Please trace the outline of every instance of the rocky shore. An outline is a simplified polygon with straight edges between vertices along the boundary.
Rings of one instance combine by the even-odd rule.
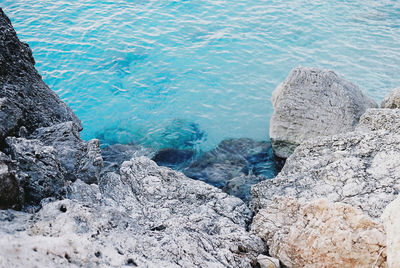
[[[399,231],[400,217],[395,213],[399,209],[400,165],[400,90],[395,90],[385,98],[380,108],[354,85],[331,71],[303,68],[295,68],[273,94],[272,101],[275,111],[272,117],[270,134],[272,144],[244,139],[224,140],[217,148],[188,163],[193,153],[189,150],[167,150],[156,152],[134,145],[114,145],[101,149],[99,140],[83,141],[80,137],[81,123],[72,111],[42,80],[35,68],[31,50],[27,44],[20,42],[7,16],[0,10],[0,267],[280,267],[399,267],[400,237]],[[262,176],[265,166],[274,162],[273,152],[278,159],[287,159],[282,170],[273,180]],[[157,164],[179,165],[181,172]]]

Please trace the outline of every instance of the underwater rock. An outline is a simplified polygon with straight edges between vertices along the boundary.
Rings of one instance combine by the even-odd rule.
[[[34,66],[34,61],[31,50],[26,43],[20,42],[15,31],[12,26],[10,21],[0,7],[0,109],[0,149],[3,145],[3,141],[6,136],[16,136],[21,126],[25,126],[29,134],[32,133],[36,128],[40,127],[49,126],[53,124],[68,121],[73,121],[82,129],[81,123],[70,108],[44,83]]]
[[[310,202],[299,202],[292,198],[283,197],[274,199],[266,209],[260,210],[253,220],[252,231],[263,239],[268,246],[270,255],[279,259],[286,267],[362,267],[385,267],[386,259],[385,246],[385,234],[382,224],[363,214],[363,212],[347,204],[341,203],[331,203],[324,200],[317,200]]]
[[[270,143],[264,142],[260,142],[245,138],[241,138],[239,139],[228,139],[221,142],[216,149],[205,153],[197,159],[190,163],[188,167],[183,170],[184,174],[188,177],[204,181],[220,188],[226,187],[229,180],[242,175],[257,175],[266,174],[263,172],[269,172],[268,177],[274,177],[277,173],[274,167],[274,159],[271,151],[271,147]]]
[[[107,173],[99,182],[99,188],[90,186],[79,180],[73,183],[68,190],[72,199],[47,203],[29,222],[18,228],[5,231],[0,227],[0,265],[8,267],[18,261],[18,265],[33,266],[89,266],[120,267],[126,265],[145,267],[253,267],[257,262],[257,256],[266,251],[260,238],[247,232],[246,228],[251,219],[251,212],[240,199],[227,195],[220,190],[203,182],[190,179],[180,173],[164,167],[159,167],[152,161],[144,157],[139,157],[123,163],[119,173]],[[26,218],[26,214],[14,214],[9,220],[8,225],[22,225],[21,216]],[[84,195],[76,194],[83,186]],[[4,221],[0,212],[0,221]]]
[[[365,113],[361,116],[359,125],[356,128],[357,131],[368,131],[385,130],[391,133],[396,134],[400,134],[400,109],[375,109],[367,109]]]
[[[229,194],[237,197],[241,199],[247,204],[250,202],[251,198],[251,187],[256,184],[260,182],[268,179],[268,178],[262,175],[254,176],[256,175],[246,175],[242,173],[242,174],[229,180],[226,185],[221,189],[225,192]]]
[[[292,70],[284,82],[278,86],[272,94],[271,100],[274,110],[270,123],[270,136],[275,155],[281,158],[288,158],[299,144],[308,139],[352,131],[358,123],[360,117],[367,108],[376,108],[377,104],[372,100],[363,94],[361,90],[356,85],[341,78],[332,71],[306,68],[300,67]]]
[[[160,149],[152,159],[154,161],[159,165],[162,166],[171,167],[169,168],[179,169],[183,166],[190,160],[194,157],[195,153],[195,151],[194,150],[184,149],[176,149],[169,148],[165,149]]]
[[[252,197],[251,207],[256,211],[269,205],[274,197],[282,196],[289,197],[295,197],[299,202],[310,201],[321,198],[325,198],[330,201],[346,203],[360,209],[374,218],[380,217],[384,209],[399,194],[400,172],[400,135],[381,130],[366,132],[352,132],[324,137],[320,137],[303,142],[287,160],[284,167],[277,177],[259,183],[252,188]]]
[[[79,179],[88,183],[96,183],[99,177],[103,162],[101,155],[99,144],[99,140],[93,139],[87,142],[81,139],[79,133],[79,126],[72,121],[68,122],[57,124],[50,127],[38,128],[34,132],[29,138],[41,141],[44,145],[53,147],[57,152],[57,156],[62,166],[66,171],[64,175],[65,179],[73,181]]]
[[[386,108],[393,109],[400,108],[400,87],[398,88],[397,88],[392,91],[386,96],[385,97],[381,104],[381,108]]]

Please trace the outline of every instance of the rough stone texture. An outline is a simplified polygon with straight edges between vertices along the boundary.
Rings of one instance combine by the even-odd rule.
[[[221,188],[226,186],[228,181],[236,177],[243,175],[257,175],[261,174],[266,170],[273,170],[273,157],[270,144],[266,142],[260,142],[245,138],[239,139],[228,139],[221,142],[216,149],[206,153],[196,160],[194,161],[186,168],[183,171],[186,176],[204,181]],[[273,172],[269,177],[273,177],[277,174]]]
[[[0,209],[14,208],[15,209],[21,209],[24,201],[24,194],[23,189],[20,185],[16,172],[13,168],[14,164],[10,158],[6,155],[0,151]]]
[[[270,254],[278,259],[285,265],[289,267],[350,267],[385,267],[385,235],[382,224],[373,220],[361,211],[343,203],[330,203],[325,200],[318,200],[307,203],[300,203],[291,198],[277,198],[267,208],[262,210],[255,216],[252,226],[252,232],[261,237],[268,245]]]
[[[19,215],[10,218],[8,225],[24,226],[5,231],[0,227],[0,266],[10,267],[18,257],[18,265],[42,267],[46,266],[120,267],[124,265],[131,265],[141,267],[249,267],[256,264],[256,257],[265,251],[263,243],[259,238],[246,232],[246,225],[251,219],[251,213],[241,200],[227,195],[218,189],[199,181],[192,180],[179,173],[164,167],[159,167],[152,161],[143,157],[122,163],[120,174],[109,173],[100,180],[99,187],[88,185],[78,180],[68,187],[68,195],[71,199],[44,204],[42,209],[27,224],[19,220]]]
[[[29,140],[22,138],[9,137],[5,140],[9,147],[9,152],[11,157],[15,162],[15,169],[14,173],[17,174],[19,186],[24,189],[24,206],[37,206],[43,198],[50,197],[59,197],[65,181],[64,177],[65,171],[61,165],[56,150],[50,146],[46,146],[38,140]]]
[[[260,254],[257,258],[258,263],[260,266],[260,268],[280,268],[280,264],[279,260],[272,257]]]
[[[286,80],[276,88],[272,95],[271,100],[274,108],[274,112],[271,118],[270,125],[270,136],[274,152],[279,158],[287,158],[299,144],[308,139],[312,139],[316,137],[348,132],[354,130],[361,116],[367,108],[374,108],[378,105],[372,100],[364,95],[356,85],[341,78],[332,71],[306,68],[300,67],[292,70]]]
[[[39,127],[48,126],[56,123],[68,121],[73,121],[82,129],[80,121],[66,104],[42,81],[41,77],[34,67],[34,61],[31,50],[27,44],[19,41],[10,21],[0,8],[0,147],[1,147],[5,137],[16,135],[21,126],[25,126],[29,134]]]
[[[398,194],[400,183],[400,135],[394,134],[382,130],[370,132],[352,132],[332,136],[315,138],[302,143],[288,159],[280,174],[274,179],[264,181],[252,187],[252,208],[256,210],[268,206],[274,196],[291,196],[303,201],[309,201],[321,198],[326,198],[331,201],[348,203],[357,208],[361,208],[366,213],[375,218],[379,217],[385,208]]]
[[[356,128],[357,131],[367,131],[386,130],[392,133],[400,134],[400,109],[367,109],[367,111],[361,116],[359,125]]]
[[[387,262],[388,268],[395,268],[400,267],[400,219],[399,215],[400,207],[400,196],[392,202],[387,206],[383,213],[381,218],[387,235],[386,237],[387,239],[386,243],[387,247]]]
[[[397,88],[392,91],[386,96],[385,97],[381,104],[381,108],[387,108],[391,109],[400,108],[400,87],[398,88]]]
[[[69,180],[74,181],[78,179],[82,180],[88,183],[96,183],[99,177],[103,163],[99,146],[99,140],[93,139],[88,142],[81,140],[79,133],[79,126],[73,122],[68,122],[57,124],[50,127],[39,128],[28,138],[40,140],[44,145],[53,147],[57,152],[61,164],[66,171],[64,175],[65,180]]]
[[[260,182],[269,179],[266,177],[261,175],[257,176],[253,175],[247,175],[241,174],[237,177],[235,177],[231,179],[227,182],[226,186],[222,188],[223,191],[229,194],[237,197],[241,199],[247,204],[251,201],[251,189],[252,185],[254,185]]]

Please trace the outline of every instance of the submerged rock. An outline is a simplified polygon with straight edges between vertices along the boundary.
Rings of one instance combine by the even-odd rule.
[[[285,166],[276,178],[259,183],[252,188],[253,197],[251,206],[256,210],[267,207],[272,202],[273,198],[279,196],[294,197],[301,202],[324,198],[334,202],[344,202],[362,210],[374,218],[379,218],[384,209],[399,194],[400,170],[400,135],[394,134],[383,130],[367,132],[352,132],[331,136],[317,138],[303,142],[287,160]]]
[[[332,71],[312,69],[302,67],[293,69],[285,81],[276,88],[272,95],[271,99],[274,109],[270,124],[270,136],[275,155],[281,158],[288,158],[299,144],[308,139],[352,131],[358,123],[360,117],[367,108],[374,108],[378,105],[372,100],[364,95],[356,85],[341,78]]]
[[[12,26],[10,21],[0,7],[0,150],[3,145],[4,138],[7,136],[17,135],[21,126],[25,126],[28,133],[32,133],[36,128],[40,127],[49,126],[53,124],[68,121],[74,121],[80,129],[82,128],[80,120],[75,115],[69,107],[42,81],[41,77],[34,67],[34,61],[31,50],[26,43],[20,42],[15,31]]]
[[[181,149],[182,150],[177,149],[167,148],[168,149],[163,149],[158,151],[152,160],[156,162],[158,165],[170,167],[175,169],[179,169],[184,166],[188,161],[192,160],[195,154],[195,150],[185,149],[187,150]]]
[[[88,185],[79,180],[72,184],[67,191],[71,200],[58,201],[45,204],[28,225],[19,230],[15,228],[6,232],[0,228],[0,261],[0,265],[7,266],[13,265],[17,259],[20,265],[54,266],[55,265],[120,267],[126,265],[145,267],[250,267],[256,264],[258,255],[265,251],[263,243],[259,238],[246,232],[246,228],[251,219],[251,213],[241,200],[230,196],[213,187],[202,182],[190,179],[179,173],[167,168],[157,166],[152,160],[141,157],[122,163],[120,174],[108,173],[99,181],[99,188]],[[17,225],[21,223],[19,214],[10,220]]]
[[[400,108],[400,88],[396,88],[387,95],[384,99],[381,104],[381,108],[387,108],[391,109]]]
[[[261,237],[267,243],[270,255],[277,258],[288,267],[335,267],[339,268],[346,267],[385,267],[386,260],[385,245],[385,234],[382,224],[364,215],[362,211],[343,203],[331,203],[324,200],[317,200],[310,202],[299,202],[292,198],[277,198],[265,209],[260,210],[254,219],[251,231]]]

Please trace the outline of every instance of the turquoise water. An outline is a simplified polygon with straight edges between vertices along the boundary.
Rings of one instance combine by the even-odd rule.
[[[365,1],[249,0],[191,0],[174,1],[170,0],[108,1],[89,0],[63,1],[50,1],[0,0],[1,5],[13,23],[21,39],[29,43],[33,51],[37,67],[47,84],[53,89],[72,107],[84,124],[83,139],[100,138],[107,143],[120,143],[137,142],[156,147],[179,147],[175,139],[190,134],[197,147],[203,150],[210,149],[225,138],[245,137],[261,140],[268,139],[269,119],[273,111],[269,99],[274,88],[283,80],[294,66],[307,66],[333,69],[342,76],[358,84],[365,93],[379,102],[392,89],[400,86],[400,1]]]

